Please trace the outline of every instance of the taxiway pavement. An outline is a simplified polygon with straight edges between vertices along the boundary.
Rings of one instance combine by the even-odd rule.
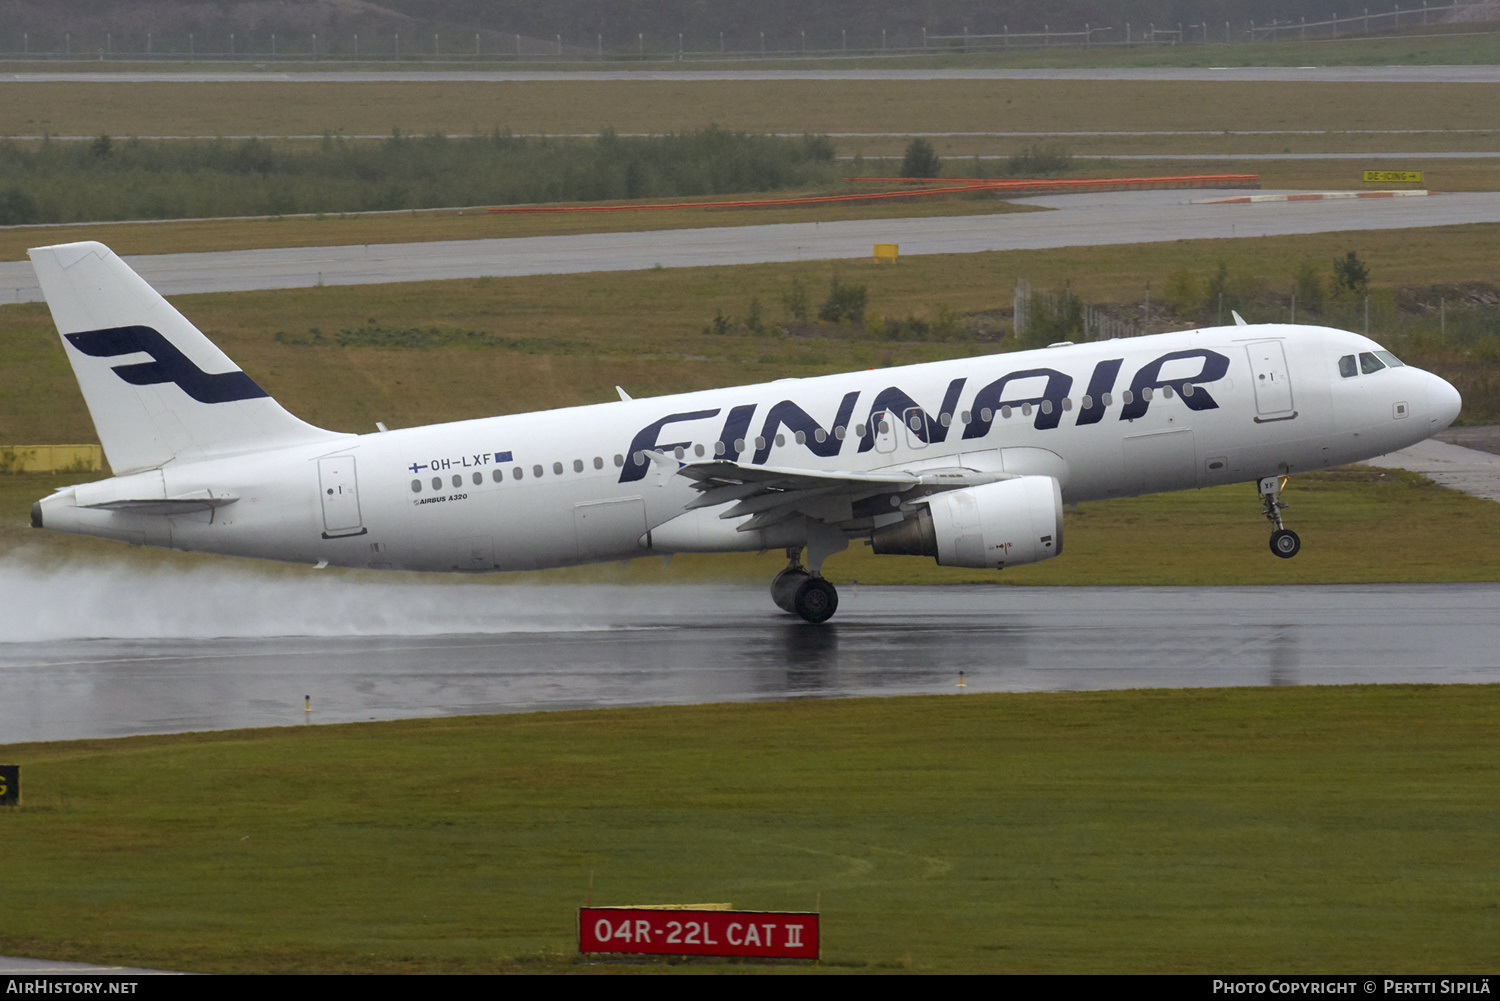
[[[303,64],[294,69],[170,70],[27,72],[0,74],[0,82],[129,84],[147,82],[202,83],[377,83],[603,81],[771,81],[775,80],[896,82],[927,80],[1060,80],[1197,82],[1500,83],[1500,65],[1450,65],[1227,67],[1149,67],[1022,69],[976,68],[958,69],[877,67],[863,68],[760,68],[744,62],[719,68],[562,70],[540,69],[450,70],[310,70]]]
[[[1193,189],[1045,195],[1023,200],[1053,211],[960,217],[864,220],[515,238],[131,256],[125,260],[164,295],[477,278],[817,260],[868,258],[875,243],[897,243],[903,256],[1140,243],[1348,231],[1401,229],[1500,221],[1500,192],[1451,193],[1423,198],[1358,199],[1240,204],[1192,204],[1204,194]],[[0,262],[0,302],[39,302],[42,296],[29,262]]]

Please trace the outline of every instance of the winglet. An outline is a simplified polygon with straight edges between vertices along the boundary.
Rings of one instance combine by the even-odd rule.
[[[1248,326],[1248,323],[1235,310],[1231,310],[1231,314],[1237,326]]]

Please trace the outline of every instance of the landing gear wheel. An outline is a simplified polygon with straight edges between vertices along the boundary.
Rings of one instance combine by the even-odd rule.
[[[1281,513],[1287,506],[1280,498],[1280,494],[1286,483],[1286,477],[1278,476],[1262,477],[1258,483],[1258,490],[1263,503],[1263,512],[1274,528],[1269,541],[1269,549],[1279,558],[1290,559],[1300,551],[1300,539],[1297,534],[1284,526]]]
[[[774,603],[785,612],[799,614],[795,604],[795,596],[802,583],[809,579],[811,575],[807,570],[799,566],[792,566],[781,571],[772,581],[770,590]]]
[[[796,590],[793,601],[795,613],[809,623],[821,623],[827,621],[837,611],[838,599],[836,588],[822,577],[808,577]]]
[[[1295,556],[1300,550],[1300,539],[1296,533],[1287,529],[1280,529],[1272,533],[1269,544],[1271,551],[1277,556],[1284,559],[1289,559]]]

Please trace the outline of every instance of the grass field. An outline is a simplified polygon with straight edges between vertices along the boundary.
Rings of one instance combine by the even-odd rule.
[[[123,255],[219,251],[281,247],[325,246],[758,225],[842,220],[956,216],[1040,210],[1022,200],[1009,202],[989,196],[926,196],[869,202],[735,209],[684,209],[626,212],[491,215],[480,208],[361,214],[5,227],[0,228],[0,260],[24,260],[27,248],[79,240],[99,240]],[[1266,189],[1357,190],[1404,185],[1365,185],[1360,174],[1365,169],[1422,169],[1425,187],[1438,191],[1475,191],[1500,189],[1500,156],[1491,159],[1439,159],[1415,161],[1395,156],[1329,160],[1266,161],[1207,156],[1202,161],[1078,159],[1071,177],[1176,176],[1187,173],[1254,173]],[[956,176],[970,172],[971,160],[951,159],[947,170]],[[869,161],[859,166],[869,173],[895,168],[888,161]],[[821,191],[762,193],[770,197],[826,194]]]
[[[1500,129],[1495,84],[1290,83],[1200,83],[1054,80],[806,81],[592,81],[333,83],[282,82],[236,83],[7,83],[0,111],[0,135],[192,136],[389,135],[394,127],[405,133],[487,133],[497,128],[523,133],[594,135],[607,126],[619,132],[678,132],[715,126],[743,132],[854,133],[1123,131],[1172,129],[1196,131],[1313,129],[1343,133],[1375,130]],[[904,141],[840,138],[839,154],[889,155],[899,153]],[[1394,150],[1430,148],[1428,137],[1385,136]],[[1267,136],[1258,152],[1279,152],[1290,145],[1286,137]],[[1016,139],[1012,153],[1031,140]]]
[[[586,71],[636,68],[659,72],[716,68],[787,69],[812,68],[1069,68],[1187,66],[1475,65],[1493,63],[1500,52],[1500,32],[1491,21],[1409,28],[1400,34],[1267,42],[1222,44],[1211,40],[1205,44],[1143,46],[1097,45],[1082,47],[1062,46],[963,52],[954,50],[881,55],[877,53],[780,59],[694,58],[691,51],[683,58],[647,59],[625,58],[572,62],[541,59],[485,61],[339,62],[335,60],[221,63],[98,61],[88,57],[50,63],[27,61],[0,62],[6,72],[214,71],[326,72],[339,69],[378,69],[384,71],[545,69]],[[860,41],[851,37],[851,48],[857,49]]]
[[[1500,871],[1492,834],[1500,815],[1500,686],[1383,686],[932,697],[531,714],[10,746],[0,757],[23,765],[23,807],[0,812],[9,864],[0,923],[0,953],[212,972],[578,972],[573,910],[591,894],[595,904],[715,900],[758,909],[821,909],[826,972],[1491,972],[1500,958]]]

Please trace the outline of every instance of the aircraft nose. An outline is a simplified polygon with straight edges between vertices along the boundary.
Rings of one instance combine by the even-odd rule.
[[[1460,412],[1462,401],[1460,394],[1450,383],[1440,377],[1428,373],[1426,392],[1430,429],[1434,433],[1451,425]]]

